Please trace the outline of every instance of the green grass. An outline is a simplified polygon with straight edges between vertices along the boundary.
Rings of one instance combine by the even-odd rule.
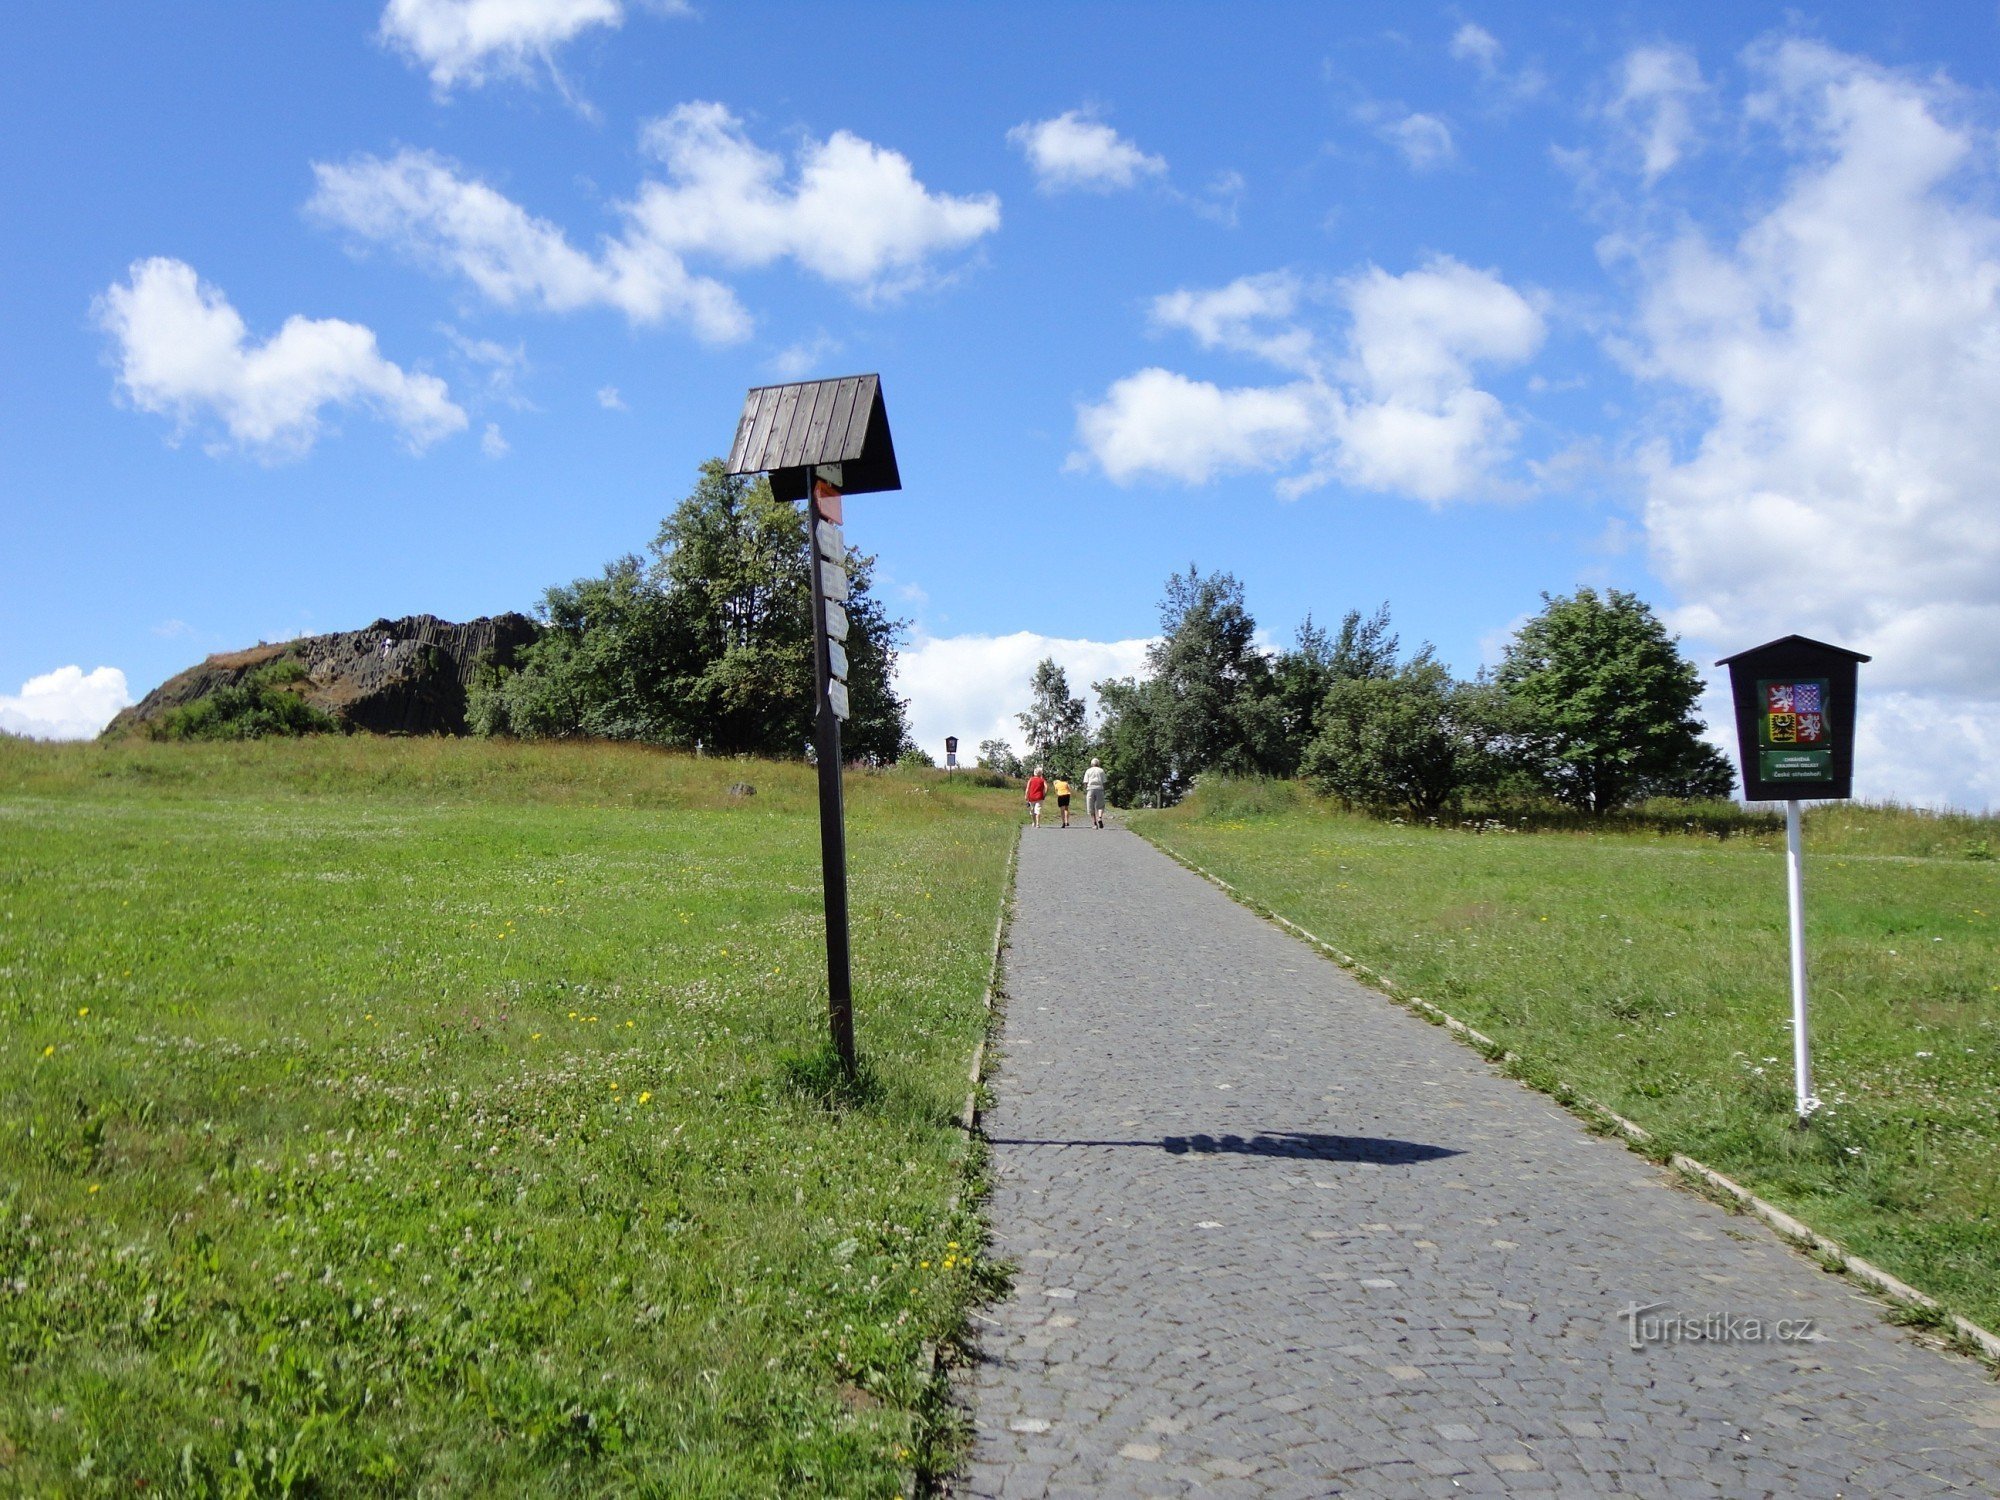
[[[1988,1328],[2000,1328],[2000,867],[1979,855],[1994,821],[1833,804],[1807,815],[1807,902],[1816,1084],[1828,1107],[1808,1131],[1793,1130],[1783,833],[1751,830],[1726,839],[1649,831],[1533,833],[1400,826],[1342,813],[1292,788],[1222,787],[1171,812],[1132,816],[1133,826],[1390,979],[1399,991],[1429,999],[1520,1055],[1529,1082],[1587,1094],[1655,1133],[1663,1147],[1704,1160]]]
[[[837,1088],[826,1065],[815,787],[802,766],[677,758],[617,747],[539,747],[358,737],[246,744],[47,747],[0,740],[0,1411],[0,1488],[32,1494],[885,1495],[947,1458],[952,1428],[923,1351],[955,1336],[984,1282],[956,1112],[962,1100],[1015,819],[1013,799],[918,772],[849,776],[857,998],[865,1079]]]

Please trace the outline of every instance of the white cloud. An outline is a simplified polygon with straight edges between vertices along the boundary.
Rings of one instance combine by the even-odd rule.
[[[1457,29],[1450,44],[1450,54],[1454,59],[1473,62],[1484,76],[1493,77],[1498,71],[1503,51],[1502,45],[1491,32],[1474,23],[1466,22]]]
[[[1029,707],[1029,683],[1036,664],[1051,656],[1065,669],[1072,692],[1084,698],[1094,714],[1097,704],[1089,684],[1113,677],[1144,675],[1147,638],[1107,642],[1049,636],[1023,631],[1005,635],[920,636],[899,654],[895,686],[898,694],[908,698],[912,738],[943,764],[945,736],[957,735],[962,764],[972,765],[981,739],[1006,738],[1019,753],[1024,747],[1015,715]]]
[[[908,158],[843,131],[802,145],[789,183],[782,158],[751,143],[738,120],[719,104],[693,102],[646,126],[643,145],[665,167],[665,179],[646,179],[632,200],[619,206],[623,227],[592,252],[574,246],[563,231],[432,153],[406,150],[387,160],[363,155],[343,164],[316,163],[317,190],[307,206],[316,217],[434,268],[462,275],[494,303],[563,312],[598,306],[613,308],[638,325],[678,320],[711,344],[747,337],[752,320],[727,285],[688,270],[687,258],[706,257],[732,268],[757,268],[784,259],[865,299],[891,296],[927,279],[934,257],[963,249],[999,227],[999,203],[991,193],[966,197],[932,193],[915,178]]]
[[[1083,111],[1073,110],[1040,122],[1025,122],[1008,131],[1008,140],[1022,150],[1034,172],[1039,190],[1051,192],[1073,189],[1106,192],[1134,188],[1142,179],[1165,176],[1168,165],[1162,157],[1147,154],[1107,125]]]
[[[1341,471],[1366,488],[1405,492],[1432,502],[1469,493],[1502,461],[1515,429],[1499,399],[1473,384],[1474,364],[1512,365],[1525,361],[1539,349],[1545,333],[1542,317],[1524,297],[1493,274],[1441,257],[1398,277],[1373,267],[1347,283],[1347,300],[1353,322],[1346,372],[1357,397],[1349,403],[1340,456]]]
[[[629,409],[616,386],[605,385],[596,392],[596,399],[602,408],[613,411],[625,411]]]
[[[413,450],[466,427],[466,413],[451,401],[445,382],[429,374],[409,373],[381,356],[372,330],[344,320],[291,317],[266,342],[251,345],[245,322],[219,289],[200,282],[193,268],[178,260],[158,257],[133,263],[126,284],[115,284],[97,299],[93,311],[98,325],[116,341],[120,390],[139,409],[172,417],[184,431],[208,415],[222,422],[231,444],[272,457],[295,456],[309,450],[321,431],[321,414],[329,406],[361,406],[400,429]]]
[[[774,370],[783,380],[797,380],[806,377],[842,348],[841,342],[822,330],[811,337],[796,341],[783,349],[770,361]]]
[[[62,740],[91,738],[101,731],[118,711],[132,703],[125,674],[119,669],[101,666],[88,673],[73,664],[29,679],[17,695],[0,694],[0,730],[19,736]]]
[[[1454,159],[1456,149],[1450,125],[1442,118],[1431,114],[1411,111],[1401,104],[1378,100],[1366,100],[1354,106],[1353,117],[1400,152],[1411,169],[1423,173]]]
[[[1543,318],[1530,302],[1496,275],[1441,256],[1399,276],[1373,267],[1328,288],[1311,287],[1286,273],[1244,278],[1217,290],[1180,290],[1155,300],[1155,324],[1189,331],[1203,346],[1251,355],[1297,378],[1278,385],[1225,388],[1155,366],[1114,382],[1102,400],[1079,408],[1077,462],[1094,462],[1118,483],[1151,474],[1198,485],[1224,472],[1297,470],[1282,480],[1280,490],[1293,495],[1341,476],[1365,488],[1404,493],[1433,502],[1479,493],[1509,453],[1515,427],[1498,398],[1474,385],[1474,366],[1516,364],[1534,355],[1544,336]],[[1348,316],[1346,338],[1329,352],[1305,314],[1307,304],[1325,298],[1341,304]]]
[[[1341,409],[1338,395],[1317,381],[1304,380],[1277,387],[1224,388],[1154,366],[1113,382],[1102,400],[1079,408],[1077,431],[1082,450],[1117,484],[1150,474],[1200,485],[1222,473],[1266,470],[1291,464],[1339,425]]]
[[[842,130],[800,148],[795,182],[785,184],[783,160],[748,141],[738,120],[723,105],[697,102],[683,105],[645,128],[644,144],[667,168],[668,182],[647,181],[628,213],[647,241],[683,253],[712,255],[735,267],[755,267],[786,257],[822,278],[866,295],[894,291],[919,274],[931,256],[965,248],[999,227],[999,200],[990,193],[964,197],[931,193],[916,179],[908,158]]]
[[[494,340],[469,337],[447,324],[439,327],[457,354],[462,368],[484,383],[486,398],[517,410],[532,409],[532,403],[520,392],[519,383],[531,369],[524,345],[517,343],[510,347]]]
[[[690,274],[675,253],[631,235],[606,243],[597,256],[574,248],[556,225],[533,216],[484,183],[461,176],[451,164],[431,153],[406,150],[387,160],[362,155],[344,164],[314,164],[318,187],[307,210],[367,241],[385,244],[426,265],[462,275],[490,300],[503,307],[530,306],[556,313],[603,305],[620,311],[635,324],[651,324],[670,318],[686,323],[705,342],[724,343],[747,337],[751,321],[730,289],[711,279]]]
[[[1282,368],[1309,373],[1317,369],[1312,331],[1296,322],[1308,291],[1298,277],[1288,271],[1243,277],[1219,289],[1180,289],[1155,298],[1150,312],[1156,327],[1189,331],[1203,348],[1220,348],[1256,356]]]
[[[1986,193],[1997,158],[1991,134],[1956,117],[1942,86],[1795,40],[1754,57],[1765,90],[1750,105],[1753,117],[1778,123],[1792,169],[1775,203],[1728,244],[1690,228],[1663,240],[1627,239],[1639,288],[1636,367],[1640,375],[1694,394],[1707,414],[1699,431],[1677,446],[1662,440],[1643,453],[1644,519],[1656,569],[1679,593],[1678,629],[1733,650],[1794,630],[1874,654],[1862,671],[1863,740],[1895,780],[1879,780],[1864,753],[1857,781],[1877,795],[1899,792],[1986,804],[1996,799],[1993,733],[1980,727],[2000,718],[2000,534],[1991,499],[2000,445],[2000,225]]]
[[[1441,117],[1419,112],[1414,112],[1378,122],[1377,131],[1402,153],[1408,165],[1415,171],[1426,171],[1450,161],[1455,155],[1455,143],[1449,126]]]
[[[1510,69],[1504,63],[1505,47],[1492,32],[1472,22],[1465,22],[1456,29],[1449,44],[1449,53],[1456,60],[1472,64],[1491,95],[1496,93],[1503,103],[1512,104],[1534,97],[1546,87],[1547,79],[1540,69],[1531,63]]]
[[[553,52],[581,33],[594,27],[616,27],[623,20],[622,0],[389,0],[380,20],[378,37],[427,70],[434,85],[442,92],[461,84],[479,85],[496,78],[530,76],[537,60],[553,69]]]
[[[1611,118],[1618,123],[1639,155],[1642,173],[1649,184],[1674,168],[1697,140],[1692,106],[1707,91],[1696,58],[1683,47],[1656,45],[1636,48],[1626,55],[1620,69],[1619,90],[1607,110]]]
[[[510,450],[510,446],[497,424],[487,423],[482,434],[480,446],[482,454],[490,459],[497,459],[505,456]]]

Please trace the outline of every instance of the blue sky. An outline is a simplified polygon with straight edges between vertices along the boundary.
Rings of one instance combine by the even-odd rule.
[[[1002,728],[1038,655],[1053,650],[1079,680],[1137,666],[1166,573],[1192,562],[1237,573],[1268,636],[1389,600],[1399,629],[1470,674],[1547,591],[1615,584],[1651,599],[1702,661],[1793,629],[1866,650],[1861,790],[1959,806],[2000,804],[2000,541],[1989,477],[2000,468],[2000,255],[1994,6],[1662,7],[663,5],[633,0],[378,0],[378,4],[34,7],[15,19],[0,98],[0,557],[0,726],[76,735],[206,652],[422,610],[456,618],[531,606],[541,590],[644,546],[704,458],[725,450],[748,385],[880,370],[907,489],[851,504],[849,530],[912,625],[903,683],[925,743]]]

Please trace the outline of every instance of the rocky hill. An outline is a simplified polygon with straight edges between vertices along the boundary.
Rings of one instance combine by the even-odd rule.
[[[458,624],[423,615],[377,621],[362,630],[309,637],[214,655],[175,676],[115,717],[103,734],[110,738],[146,727],[173,710],[239,684],[254,671],[290,656],[306,670],[291,689],[350,728],[385,734],[464,734],[467,690],[482,659],[511,666],[517,653],[537,636],[538,628],[526,615],[509,613]]]

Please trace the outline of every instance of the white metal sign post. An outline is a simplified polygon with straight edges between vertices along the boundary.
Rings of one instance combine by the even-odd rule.
[[[1791,989],[1796,1113],[1800,1120],[1808,1119],[1818,1105],[1812,1079],[1804,920],[1801,802],[1795,798],[1786,801],[1788,905],[1790,936],[1790,985]]]
[[[1844,799],[1851,795],[1857,668],[1868,656],[1794,634],[1739,653],[1718,664],[1730,667],[1745,799],[1785,802],[1789,962],[1796,1119],[1804,1125],[1821,1106],[1813,1082],[1804,921],[1802,801]]]

